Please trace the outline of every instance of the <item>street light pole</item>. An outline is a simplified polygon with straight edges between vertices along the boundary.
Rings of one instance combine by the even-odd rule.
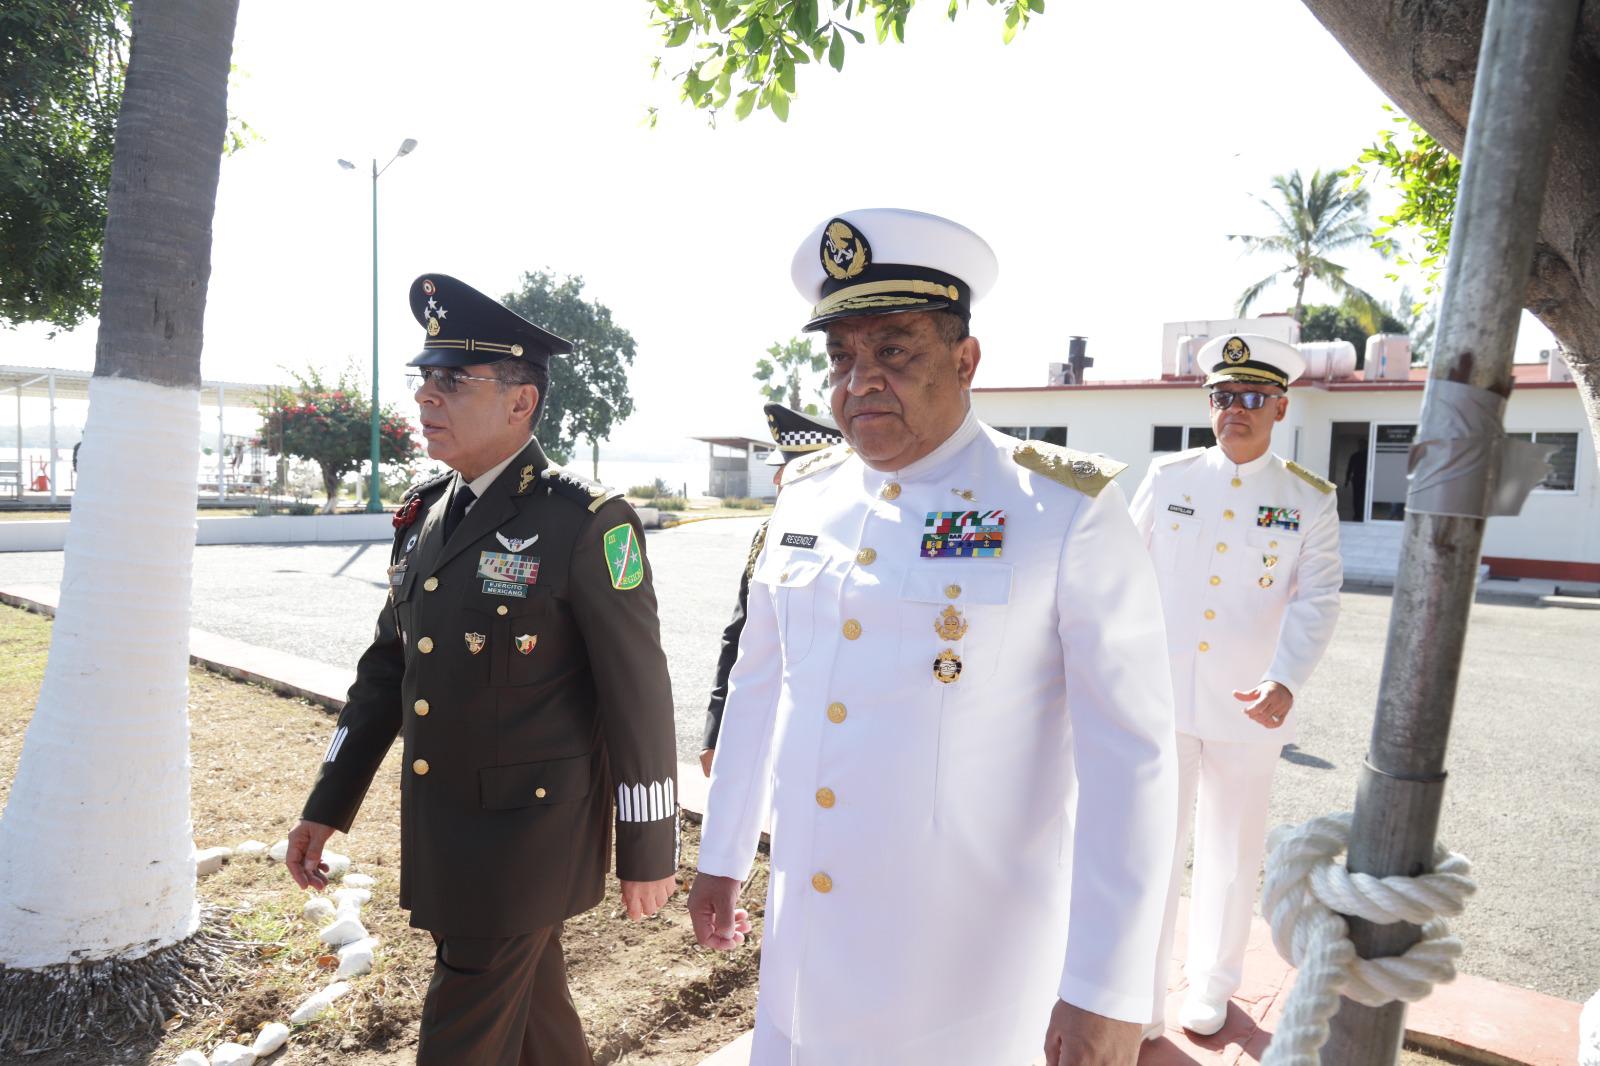
[[[390,161],[380,170],[374,157],[371,163],[372,198],[372,379],[371,386],[369,479],[366,511],[372,513],[381,512],[379,373],[379,309],[377,181],[395,160],[410,153],[418,144],[414,138],[406,138]],[[340,158],[339,165],[348,170],[355,169],[354,164]]]

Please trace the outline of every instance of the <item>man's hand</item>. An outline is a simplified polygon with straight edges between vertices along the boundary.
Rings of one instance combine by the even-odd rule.
[[[696,876],[691,887],[687,906],[697,940],[702,946],[719,950],[730,950],[742,943],[752,927],[746,911],[736,906],[742,885],[735,879],[701,873]]]
[[[1141,1041],[1142,1028],[1138,1023],[1114,1020],[1058,1000],[1050,1017],[1044,1044],[1046,1066],[1134,1066],[1137,1060]]]
[[[656,914],[678,888],[674,875],[660,880],[649,882],[621,880],[620,885],[622,900],[630,920],[638,921]]]
[[[709,778],[711,771],[715,749],[709,747],[702,750],[699,755],[699,760],[705,776]]]
[[[1279,728],[1284,722],[1292,707],[1294,700],[1292,693],[1278,682],[1264,681],[1254,689],[1247,691],[1234,691],[1234,698],[1247,704],[1243,712],[1255,722],[1269,729]]]
[[[335,831],[334,827],[302,819],[288,834],[285,862],[291,876],[299,887],[306,889],[321,890],[326,887],[328,880],[326,876],[328,866],[320,861],[325,844]]]

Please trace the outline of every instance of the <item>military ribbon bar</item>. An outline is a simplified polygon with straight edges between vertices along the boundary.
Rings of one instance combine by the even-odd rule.
[[[1005,510],[927,512],[922,535],[920,556],[924,558],[992,558],[1001,556],[1005,527]]]

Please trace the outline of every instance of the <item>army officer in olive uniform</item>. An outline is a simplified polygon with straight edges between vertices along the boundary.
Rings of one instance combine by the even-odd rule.
[[[333,830],[347,831],[394,737],[403,738],[401,904],[438,942],[437,962],[423,1011],[418,1064],[565,1066],[591,1061],[568,991],[559,937],[562,922],[601,901],[613,831],[623,901],[632,918],[653,914],[674,891],[677,838],[673,705],[642,532],[635,513],[616,495],[552,466],[532,437],[548,384],[548,357],[569,353],[572,346],[453,278],[433,273],[412,284],[411,307],[426,331],[416,396],[429,453],[454,471],[411,489],[396,516],[389,595],[289,847],[286,863],[301,886],[323,887],[320,854]]]

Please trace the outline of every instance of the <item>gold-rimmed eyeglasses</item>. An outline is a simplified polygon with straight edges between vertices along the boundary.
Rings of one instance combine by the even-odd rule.
[[[468,375],[455,368],[433,367],[420,367],[417,372],[406,375],[411,391],[418,391],[426,384],[432,383],[440,392],[448,394],[456,392],[459,383],[465,381],[490,382],[498,384],[502,383],[500,378]]]

